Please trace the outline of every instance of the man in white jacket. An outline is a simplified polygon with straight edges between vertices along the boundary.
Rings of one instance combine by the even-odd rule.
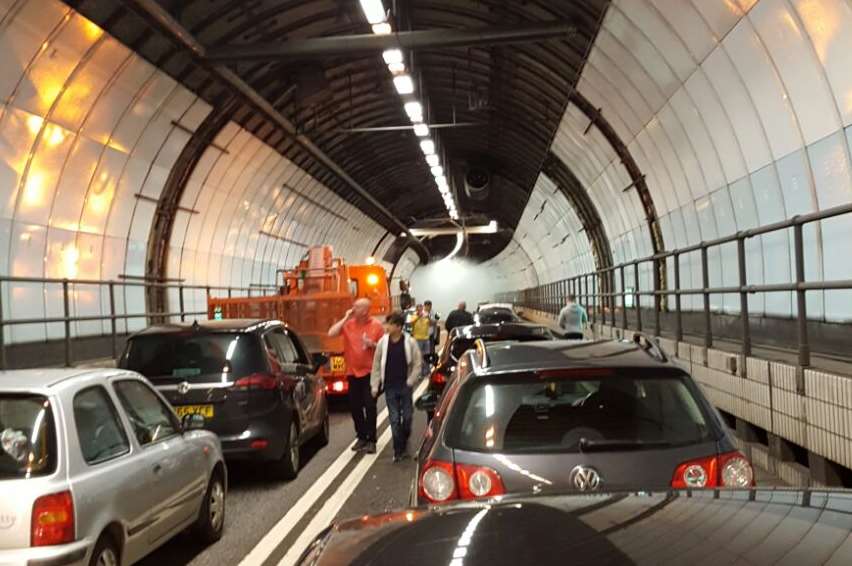
[[[407,458],[407,446],[411,431],[413,412],[412,390],[421,377],[422,356],[417,343],[413,338],[403,332],[404,318],[400,313],[394,312],[386,318],[386,333],[377,343],[371,374],[371,388],[373,397],[378,397],[383,389],[388,407],[394,450],[394,462],[399,462]]]

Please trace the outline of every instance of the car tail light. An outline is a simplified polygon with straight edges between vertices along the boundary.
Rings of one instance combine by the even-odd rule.
[[[458,480],[461,499],[469,499],[501,495],[505,493],[505,489],[501,479],[498,473],[490,468],[473,465],[467,465],[457,464],[455,468]]]
[[[343,392],[345,389],[345,383],[342,381],[336,381],[328,385],[328,389],[333,391],[336,392]]]
[[[267,374],[256,373],[239,379],[235,382],[233,386],[235,389],[246,390],[272,390],[278,388],[278,381],[273,377]]]
[[[433,503],[442,503],[457,499],[470,499],[500,495],[505,493],[505,488],[499,475],[495,470],[482,466],[457,464],[454,466],[450,463],[442,461],[430,460],[426,464],[420,478],[420,495]]]
[[[447,378],[445,374],[439,371],[434,371],[431,376],[431,383],[438,385],[442,385],[446,384]]]
[[[746,488],[754,485],[754,474],[752,466],[744,455],[737,451],[733,451],[719,455],[687,461],[679,465],[674,472],[671,484],[673,488],[700,488],[731,487]]]
[[[73,499],[69,490],[64,492],[43,496],[37,499],[33,505],[31,523],[31,547],[59,545],[73,542],[75,537],[75,524]]]

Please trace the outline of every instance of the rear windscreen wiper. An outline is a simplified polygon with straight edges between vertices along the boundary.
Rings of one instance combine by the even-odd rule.
[[[659,448],[665,448],[673,446],[672,442],[662,441],[647,441],[623,439],[599,440],[589,440],[585,438],[581,438],[578,444],[580,452],[611,451],[645,450]]]

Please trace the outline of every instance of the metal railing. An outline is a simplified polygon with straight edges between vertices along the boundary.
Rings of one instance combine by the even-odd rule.
[[[643,330],[641,297],[653,297],[653,333],[658,337],[661,333],[661,313],[668,308],[668,298],[674,296],[674,334],[677,341],[683,341],[683,316],[682,297],[699,295],[703,298],[703,345],[713,347],[714,338],[711,320],[711,295],[738,294],[741,325],[741,352],[745,357],[752,354],[752,340],[749,319],[749,295],[759,293],[793,292],[796,296],[796,311],[798,350],[798,367],[802,369],[811,366],[811,352],[808,329],[806,293],[810,291],[852,290],[852,279],[821,281],[807,281],[805,275],[805,260],[803,227],[808,224],[852,213],[852,203],[811,213],[794,216],[786,220],[743,231],[724,237],[661,253],[521,291],[499,294],[499,300],[510,301],[522,307],[557,314],[569,293],[576,296],[579,303],[587,306],[592,323],[609,321],[611,326],[617,327],[616,312],[621,312],[621,328],[628,329],[628,310],[634,309],[637,330]],[[793,245],[795,269],[793,282],[783,283],[749,285],[745,242],[750,238],[793,228]],[[710,287],[710,267],[708,249],[736,242],[738,285]],[[640,265],[649,263],[653,265],[652,273],[658,273],[659,262],[667,262],[671,258],[673,264],[674,289],[661,289],[660,281],[654,278],[654,290],[640,290]],[[700,252],[701,288],[681,289],[681,260],[686,254]],[[626,288],[626,270],[632,270],[635,289]],[[616,273],[620,281],[620,291],[614,291]],[[803,378],[799,370],[799,385],[803,387]],[[603,287],[613,292],[598,292]],[[628,298],[632,298],[632,305],[628,305]]]
[[[225,286],[187,285],[179,283],[148,281],[125,281],[47,278],[2,276],[0,280],[0,370],[7,369],[7,348],[11,345],[6,341],[5,329],[11,326],[62,323],[64,327],[63,337],[64,345],[64,364],[70,367],[74,362],[72,343],[74,338],[86,338],[94,336],[111,336],[111,353],[114,358],[118,356],[118,322],[123,320],[142,319],[154,321],[164,321],[178,316],[182,322],[188,317],[207,316],[207,311],[187,311],[185,304],[185,292],[190,291],[204,291],[206,298],[217,292],[227,293],[227,297],[238,296],[260,296],[278,292],[277,287],[269,286],[233,287]],[[6,286],[14,284],[60,286],[62,297],[62,316],[34,318],[5,318],[3,303]],[[146,298],[150,290],[176,289],[179,307],[177,311],[169,312],[150,312],[143,306],[142,312],[127,312],[126,304],[123,313],[116,308],[116,291],[142,287]],[[72,315],[72,295],[79,286],[89,287],[108,288],[109,314],[91,315]],[[79,334],[75,337],[72,332],[72,322],[105,322],[110,321],[110,333]]]

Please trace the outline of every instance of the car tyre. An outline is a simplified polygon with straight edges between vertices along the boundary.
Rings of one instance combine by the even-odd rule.
[[[294,418],[290,418],[288,436],[285,442],[284,451],[280,459],[274,462],[273,468],[276,476],[285,480],[292,480],[297,476],[300,465],[300,450],[298,432],[298,427]]]
[[[193,534],[206,545],[210,545],[221,539],[224,530],[226,503],[226,493],[224,481],[221,473],[217,471],[213,475],[208,484],[199,514],[193,529]]]
[[[119,566],[120,562],[120,554],[117,545],[107,533],[101,535],[96,544],[89,563],[90,566]]]
[[[324,447],[328,445],[330,440],[330,420],[328,410],[328,408],[326,407],[324,416],[320,428],[319,432],[317,433],[316,442],[317,446]]]

